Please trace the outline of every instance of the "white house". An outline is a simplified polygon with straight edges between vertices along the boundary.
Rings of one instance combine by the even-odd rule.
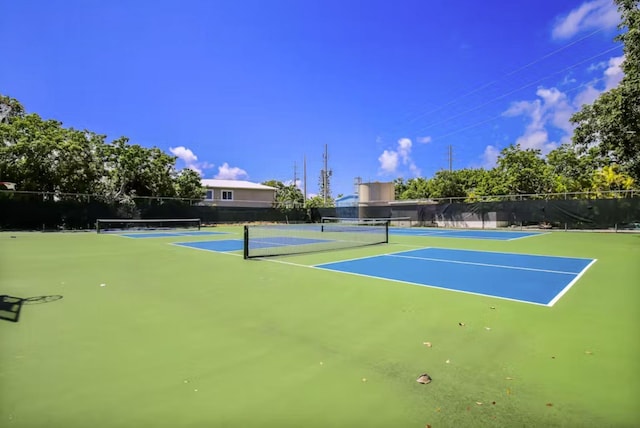
[[[206,193],[204,201],[207,205],[244,207],[272,207],[275,201],[276,188],[257,183],[240,180],[202,179],[202,186],[206,189]]]

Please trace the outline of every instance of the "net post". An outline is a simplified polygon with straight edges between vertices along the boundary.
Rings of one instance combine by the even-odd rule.
[[[202,219],[200,218],[198,218],[197,229],[199,232],[201,229]]]
[[[243,251],[243,256],[245,260],[249,258],[249,230],[247,225],[244,226]]]
[[[100,220],[98,219],[96,219],[95,228],[96,226],[96,231],[99,235],[100,231]]]
[[[389,227],[390,221],[386,221],[388,222],[385,222],[385,239],[384,243],[389,243]]]

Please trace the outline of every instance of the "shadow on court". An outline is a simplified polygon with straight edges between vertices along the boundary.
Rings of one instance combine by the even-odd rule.
[[[39,296],[27,298],[23,298],[6,295],[0,295],[0,319],[18,323],[23,305],[32,305],[53,302],[62,299],[63,295],[57,295]]]

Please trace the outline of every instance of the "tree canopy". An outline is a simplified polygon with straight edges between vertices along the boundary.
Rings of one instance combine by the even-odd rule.
[[[90,131],[63,127],[61,122],[54,120],[45,120],[36,114],[27,114],[23,106],[15,99],[0,95],[0,181],[15,182],[19,190],[100,195],[106,199],[116,201],[125,200],[138,196],[178,197],[201,200],[203,193],[200,177],[196,172],[188,169],[180,171],[175,168],[176,158],[155,147],[149,148],[130,143],[124,136],[107,143],[107,137]]]
[[[617,164],[622,171],[627,173],[636,181],[640,181],[640,10],[638,6],[639,0],[616,0],[621,17],[619,28],[624,31],[615,39],[624,43],[624,58],[621,65],[624,75],[618,86],[603,93],[590,105],[583,106],[581,110],[572,116],[571,121],[577,125],[573,137],[573,143],[582,151],[591,151],[608,163]]]
[[[591,151],[581,153],[571,145],[562,145],[543,157],[538,149],[523,149],[518,145],[511,145],[502,150],[493,169],[465,169],[453,171],[439,171],[430,179],[419,177],[407,180],[395,179],[396,199],[459,198],[474,200],[480,197],[484,198],[501,195],[538,194],[579,192],[600,192],[608,190],[629,190],[634,188],[636,181],[622,170],[618,165],[606,163]]]

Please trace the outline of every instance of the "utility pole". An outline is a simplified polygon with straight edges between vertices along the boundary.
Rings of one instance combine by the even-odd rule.
[[[453,147],[454,146],[450,145],[448,147],[448,158],[449,170],[450,172],[453,171]]]
[[[306,156],[305,154],[303,161],[303,177],[304,195],[304,199],[306,205],[307,197],[307,171],[306,160]]]
[[[329,179],[333,172],[328,169],[328,146],[329,145],[325,144],[325,150],[323,156],[323,163],[324,167],[321,171],[321,175],[320,180],[321,191],[323,195],[323,206],[327,207],[326,206],[328,200],[330,196],[330,183]]]
[[[297,165],[295,161],[294,162],[293,183],[297,188]]]

